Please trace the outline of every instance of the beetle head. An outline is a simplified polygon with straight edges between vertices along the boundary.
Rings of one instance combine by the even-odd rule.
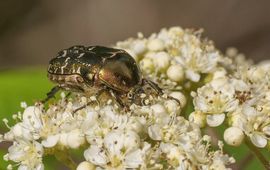
[[[127,94],[127,99],[130,104],[143,105],[147,105],[146,100],[149,99],[150,94],[148,88],[147,90],[144,86],[138,85],[134,86]]]

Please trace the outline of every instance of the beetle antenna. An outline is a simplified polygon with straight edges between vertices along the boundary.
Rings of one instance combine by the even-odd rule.
[[[146,84],[150,85],[151,88],[155,90],[158,95],[160,95],[160,96],[164,94],[162,90],[157,84],[150,80],[143,78],[142,81],[142,86],[146,85]]]
[[[150,85],[151,88],[155,90],[158,95],[161,96],[164,94],[163,91],[157,84],[150,80],[143,78],[142,81],[142,86],[147,84]],[[179,100],[171,96],[167,96],[168,100],[169,99],[175,100],[181,107],[181,104]]]

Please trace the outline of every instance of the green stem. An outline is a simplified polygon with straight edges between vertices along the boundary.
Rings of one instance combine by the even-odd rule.
[[[246,138],[245,143],[248,147],[256,156],[263,165],[264,166],[266,170],[270,170],[270,161],[267,160],[257,147],[256,147],[250,142],[251,141],[247,139]]]
[[[242,169],[246,169],[247,166],[251,163],[254,158],[254,155],[251,153],[250,153],[247,155],[241,160],[240,161],[236,167],[236,169],[240,169],[238,170]]]
[[[54,155],[55,155],[56,159],[62,163],[66,166],[71,170],[76,170],[77,165],[76,164],[72,159],[67,151],[63,150],[57,150]]]

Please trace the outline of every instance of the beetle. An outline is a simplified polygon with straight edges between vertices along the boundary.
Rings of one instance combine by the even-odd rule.
[[[45,102],[52,98],[59,89],[63,89],[69,91],[78,92],[99,97],[100,94],[105,91],[109,91],[119,104],[121,107],[127,107],[127,103],[122,101],[127,98],[132,104],[135,100],[135,96],[144,92],[143,86],[148,85],[159,95],[163,95],[163,91],[157,84],[150,80],[143,78],[139,67],[133,57],[123,50],[101,46],[73,46],[69,48],[60,51],[56,57],[50,60],[48,68],[48,78],[53,82],[57,84],[47,95],[47,98],[42,102]]]

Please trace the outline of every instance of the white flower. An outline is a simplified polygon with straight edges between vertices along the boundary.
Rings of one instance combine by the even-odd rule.
[[[180,56],[177,61],[185,68],[186,68],[186,74],[187,78],[191,80],[191,81],[198,82],[200,78],[200,73],[210,73],[214,71],[216,69],[217,63],[219,60],[219,53],[216,51],[203,51],[200,47],[196,47],[197,45],[199,46],[201,45],[194,43],[196,44],[191,44],[183,46],[182,49]]]
[[[252,106],[247,103],[235,112],[230,115],[232,123],[232,125],[237,127],[241,129],[250,139],[251,141],[256,147],[263,148],[265,147],[270,139],[269,137],[270,131],[269,132],[270,126],[270,118],[268,114],[263,113],[261,109],[259,108],[254,108],[254,106]]]
[[[138,135],[134,132],[133,131],[113,130],[106,135],[104,139],[104,146],[100,147],[96,145],[91,145],[90,148],[85,151],[84,155],[87,161],[91,162],[94,164],[104,167],[111,167],[118,168],[116,167],[129,168],[137,168],[141,165],[143,164],[143,152],[141,148],[140,139]]]
[[[194,102],[195,110],[199,110],[205,113],[210,114],[220,114],[231,111],[235,109],[238,103],[234,100],[233,96],[234,94],[234,90],[233,88],[229,86],[229,84],[224,83],[222,87],[215,87],[217,83],[212,82],[211,84],[207,84],[197,90],[197,94],[194,98]]]
[[[169,164],[175,167],[181,168],[179,166],[183,167],[183,166],[187,169],[191,166],[193,166],[189,164],[187,160],[186,162],[186,155],[184,154],[185,152],[180,148],[182,147],[177,147],[177,146],[170,143],[161,143],[159,148],[161,152],[165,154],[168,162],[169,162]]]
[[[224,122],[225,117],[225,113],[231,112],[235,110],[236,109],[238,105],[238,101],[234,97],[235,92],[233,86],[230,85],[227,79],[223,78],[218,78],[220,79],[216,79],[202,87],[198,89],[196,94],[193,94],[194,98],[193,102],[195,110],[207,114],[207,124],[214,127],[219,125]]]
[[[8,159],[13,161],[19,163],[19,168],[17,169],[23,170],[21,169],[30,170],[43,170],[44,168],[42,161],[43,152],[43,148],[41,144],[35,141],[30,141],[20,140],[18,141],[13,143],[13,144],[8,150]]]
[[[183,146],[186,149],[192,148],[193,142],[197,140],[201,137],[200,131],[197,126],[189,122],[183,118],[178,116],[174,120],[171,125],[167,125],[159,124],[159,123],[151,125],[148,129],[149,136],[154,140],[163,141],[163,142],[175,144]]]
[[[91,162],[96,165],[103,166],[105,166],[109,161],[105,153],[104,149],[100,148],[96,145],[91,145],[90,148],[84,151],[84,156],[87,161]]]
[[[218,168],[227,169],[225,166],[234,162],[233,158],[223,154],[222,149],[222,145],[220,146],[220,150],[214,151],[209,151],[210,147],[210,137],[205,136],[200,140],[193,144],[193,147],[186,150],[185,147],[178,146],[170,143],[161,143],[158,149],[157,153],[162,154],[165,159],[163,157],[162,162],[166,161],[171,167],[173,169],[183,170],[188,169],[205,169],[205,170],[213,168]]]

